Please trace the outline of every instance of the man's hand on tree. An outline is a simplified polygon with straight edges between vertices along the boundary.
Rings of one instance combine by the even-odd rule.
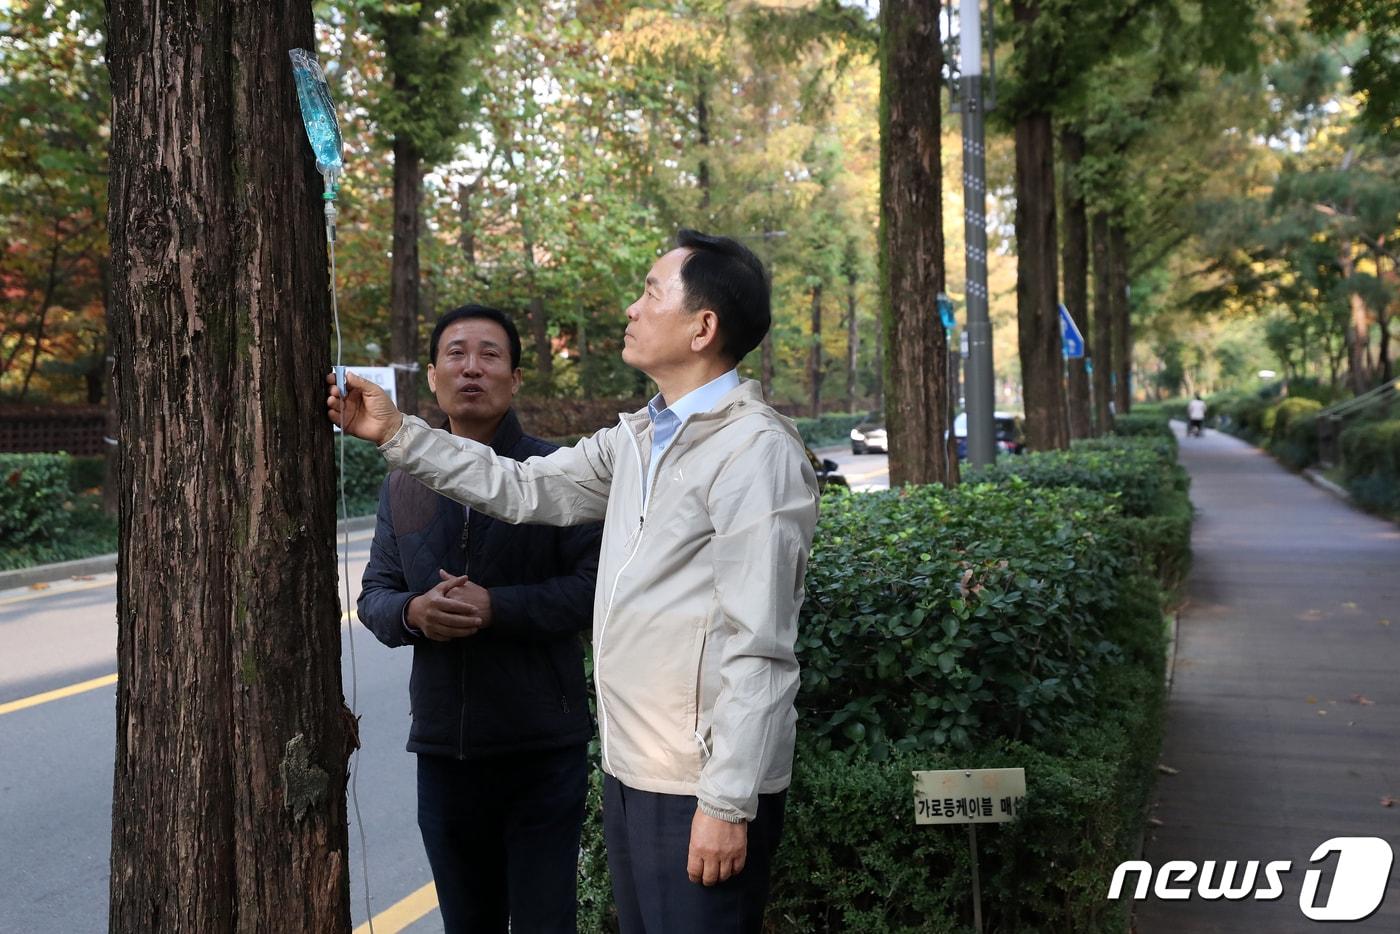
[[[371,442],[378,446],[390,440],[401,427],[403,417],[387,394],[379,386],[346,370],[345,377],[347,396],[342,398],[333,372],[326,377],[330,387],[327,399],[328,414],[332,422],[348,434]]]
[[[440,570],[443,580],[431,590],[412,599],[407,606],[407,624],[433,641],[447,641],[474,635],[483,627],[484,623],[477,608],[453,593],[454,589],[470,583],[466,576],[454,576]]]

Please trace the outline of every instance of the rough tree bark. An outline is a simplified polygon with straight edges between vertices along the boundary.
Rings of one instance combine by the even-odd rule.
[[[1114,385],[1113,389],[1116,414],[1128,414],[1131,409],[1132,379],[1132,336],[1128,290],[1130,257],[1125,225],[1120,216],[1115,216],[1109,223],[1109,251],[1108,255],[1110,306],[1113,315],[1114,361]]]
[[[847,322],[846,398],[848,412],[853,413],[857,412],[857,372],[859,345],[859,332],[857,324],[856,279],[852,277],[848,279],[847,302]]]
[[[812,343],[809,354],[809,371],[810,417],[819,418],[822,413],[821,400],[823,369],[821,336],[822,320],[822,286],[820,283],[812,287],[810,312],[811,334]]]
[[[1064,303],[1086,337],[1091,333],[1088,298],[1088,226],[1084,199],[1076,174],[1085,151],[1085,139],[1076,129],[1066,127],[1061,133],[1061,149],[1063,156],[1063,176],[1062,195],[1064,204],[1063,233],[1061,248]],[[1082,358],[1067,360],[1068,427],[1071,439],[1086,438],[1092,434],[1089,377]]]
[[[883,339],[885,344],[886,416],[891,486],[950,481],[944,440],[948,427],[944,404],[948,376],[946,340],[936,308],[936,296],[943,290],[945,277],[941,207],[940,129],[941,53],[937,4],[921,0],[888,0],[880,5],[881,123],[881,245],[880,256]]]
[[[1094,214],[1091,222],[1093,263],[1094,306],[1092,321],[1093,396],[1096,433],[1105,434],[1113,427],[1109,406],[1112,399],[1112,375],[1114,371],[1113,310],[1111,296],[1109,216],[1100,210]]]
[[[421,220],[422,160],[416,145],[408,138],[400,137],[394,140],[392,257],[390,287],[390,356],[396,367],[396,387],[399,409],[406,413],[417,415],[417,372],[415,367],[419,358],[418,329],[420,314],[420,269],[418,244]]]
[[[1035,450],[1065,449],[1069,440],[1062,373],[1063,363],[1058,314],[1057,286],[1058,269],[1052,123],[1048,113],[1035,113],[1022,116],[1015,123],[1016,197],[1018,347],[1021,370],[1028,445]]]
[[[1369,337],[1371,318],[1369,310],[1363,297],[1358,291],[1352,291],[1348,298],[1348,315],[1345,336],[1348,366],[1348,382],[1353,393],[1359,397],[1373,387],[1369,350]],[[1344,279],[1351,279],[1355,271],[1354,246],[1348,241],[1343,247],[1339,256],[1339,266]]]
[[[117,702],[109,922],[112,932],[349,931],[345,778],[355,728],[343,705],[340,675],[340,610],[336,594],[332,436],[324,411],[330,318],[319,181],[298,114],[287,49],[315,46],[308,0],[247,0],[176,6],[152,0],[109,0],[108,55],[113,95],[109,224],[112,262],[112,331],[121,428]]]

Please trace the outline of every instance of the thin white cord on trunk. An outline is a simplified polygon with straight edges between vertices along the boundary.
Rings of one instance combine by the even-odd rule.
[[[357,747],[358,741],[357,669],[354,636],[355,623],[352,612],[349,573],[349,553],[348,504],[345,488],[345,452],[346,434],[342,429],[339,441],[339,495],[343,542],[341,577],[344,583],[348,638],[351,658],[351,713],[356,717]],[[374,934],[373,915],[368,877],[366,840],[357,796],[358,752],[356,748],[351,755],[351,775],[350,786],[356,826],[361,845],[362,876],[367,920],[370,934]],[[338,311],[333,202],[327,201],[328,225],[328,242],[331,267],[331,290],[333,317],[336,336],[336,373],[343,373],[343,347]]]

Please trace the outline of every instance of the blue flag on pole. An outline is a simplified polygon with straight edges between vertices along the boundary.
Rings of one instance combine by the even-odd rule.
[[[1085,344],[1083,336],[1066,307],[1062,304],[1058,306],[1061,328],[1063,354],[1066,359],[1081,358],[1085,356]]]

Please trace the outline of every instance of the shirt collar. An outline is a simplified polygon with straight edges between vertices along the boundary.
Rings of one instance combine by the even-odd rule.
[[[692,415],[708,411],[727,394],[741,384],[736,368],[693,390],[668,406],[659,392],[648,403],[647,408],[649,417],[654,425],[663,413],[670,412],[679,424]]]

